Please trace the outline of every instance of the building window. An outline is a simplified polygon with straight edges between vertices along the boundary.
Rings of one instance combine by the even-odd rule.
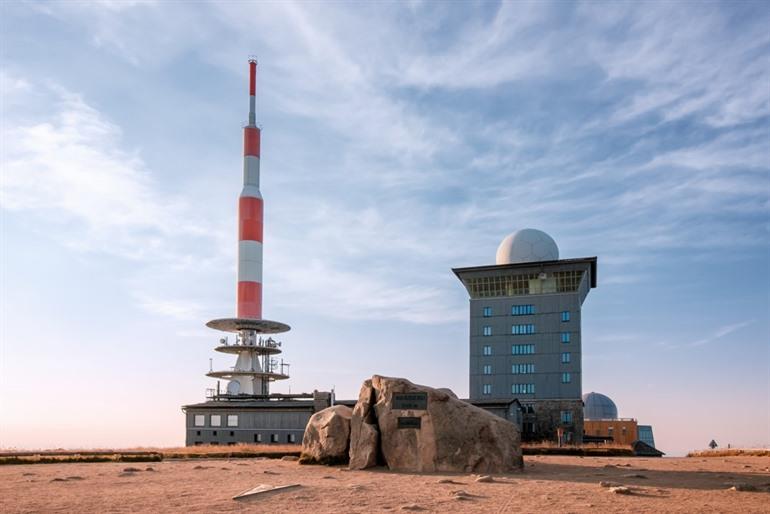
[[[562,311],[561,316],[561,320],[562,322],[566,322],[570,321],[570,311]]]
[[[295,443],[296,441],[296,435],[294,434],[288,434],[288,439],[287,439],[289,443]]]
[[[535,394],[535,384],[512,384],[512,394]]]
[[[491,336],[492,334],[492,327],[490,326],[484,326],[483,329],[483,336]]]
[[[486,375],[491,375],[492,373],[492,366],[488,364],[487,364],[483,366],[483,374]]]
[[[535,353],[535,349],[534,344],[518,344],[516,345],[512,345],[512,355],[527,355]]]
[[[230,437],[234,437],[235,436],[235,432],[234,431],[230,431],[229,433]]]
[[[611,426],[609,427],[608,428],[608,435],[610,438],[614,438],[614,428],[615,427]]]
[[[484,307],[483,308],[483,317],[491,317],[492,315],[492,308],[488,306]]]
[[[571,383],[571,373],[567,372],[563,372],[565,373],[562,373],[562,380],[561,378],[562,383]]]
[[[535,328],[534,324],[518,324],[516,325],[512,325],[511,333],[514,335],[530,335],[535,333]]]
[[[212,436],[216,436],[218,435],[218,431],[213,431],[212,434]]]
[[[564,343],[569,343],[570,341],[570,333],[568,332],[562,332],[561,335],[561,342]]]
[[[221,426],[221,415],[211,415],[210,418],[210,422],[212,427],[217,427]]]
[[[278,434],[273,433],[272,435],[271,433],[271,441],[272,443],[276,443],[279,442]]]
[[[482,394],[487,395],[491,395],[492,389],[492,388],[491,384],[483,384],[482,393]]]
[[[194,426],[199,427],[205,426],[205,415],[195,415],[194,418]]]
[[[562,352],[561,355],[561,362],[564,363],[570,363],[571,361],[571,353],[569,352]]]
[[[512,374],[531,374],[535,372],[535,365],[532,363],[525,363],[521,364],[512,364]]]
[[[531,315],[535,313],[534,305],[513,305],[511,310],[511,314],[515,316],[524,315]]]
[[[238,415],[228,415],[227,418],[227,426],[230,427],[237,427],[238,425]]]
[[[561,422],[565,424],[570,423],[572,423],[573,419],[572,412],[570,411],[561,411]]]
[[[254,442],[257,443],[261,443],[262,441],[262,435],[260,434],[254,434]]]
[[[627,432],[627,430],[625,426],[622,426],[621,428],[622,436],[625,437]]]
[[[483,355],[487,356],[491,356],[492,354],[492,348],[490,345],[487,345],[483,346]]]
[[[196,430],[196,435],[199,436],[201,435],[201,431],[199,429],[197,432]]]

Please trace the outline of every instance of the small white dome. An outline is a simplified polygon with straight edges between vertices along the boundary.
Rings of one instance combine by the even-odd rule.
[[[539,230],[526,228],[519,230],[509,235],[502,241],[497,250],[496,257],[496,265],[507,264],[546,261],[559,260],[559,252],[558,247],[553,239],[547,234]]]

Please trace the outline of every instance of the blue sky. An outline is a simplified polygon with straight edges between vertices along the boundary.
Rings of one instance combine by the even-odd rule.
[[[374,373],[397,375],[467,395],[468,337],[466,292],[449,268],[492,263],[500,239],[525,226],[547,231],[559,243],[562,257],[599,256],[599,285],[584,303],[583,389],[612,396],[622,415],[653,425],[660,448],[674,454],[703,446],[713,438],[723,445],[770,445],[770,8],[761,2],[600,3],[386,2],[359,3],[6,2],[2,4],[2,282],[1,447],[172,445],[184,443],[181,405],[203,400],[209,357],[221,368],[233,359],[211,351],[218,337],[204,322],[234,314],[236,198],[241,186],[242,124],[247,118],[247,55],[259,56],[258,117],[262,127],[262,191],[265,198],[265,316],[293,326],[283,341],[293,377],[276,392],[335,388],[341,397],[355,397],[361,381]]]

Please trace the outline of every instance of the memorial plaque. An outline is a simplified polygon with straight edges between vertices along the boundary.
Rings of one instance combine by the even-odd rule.
[[[402,429],[402,428],[419,429],[421,428],[421,417],[397,417],[397,428]]]
[[[393,398],[393,409],[408,410],[427,410],[427,393],[423,392],[419,392],[417,393],[394,393]]]

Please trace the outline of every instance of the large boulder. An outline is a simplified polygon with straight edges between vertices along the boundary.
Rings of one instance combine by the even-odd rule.
[[[350,463],[360,469],[376,464],[371,459],[371,442],[363,439],[366,434],[365,421],[375,415],[381,458],[389,469],[402,471],[502,473],[518,470],[523,466],[519,429],[513,423],[458,399],[448,392],[412,383],[406,379],[384,377],[376,375],[364,383],[351,423]],[[358,453],[365,449],[369,452],[365,455]]]
[[[352,412],[350,435],[350,456],[349,465],[350,469],[363,469],[378,465],[379,445],[379,431],[373,405],[377,401],[371,380],[366,380],[361,387],[358,400]]]
[[[300,460],[301,464],[333,464],[346,463],[348,459],[348,452],[350,437],[350,423],[353,410],[343,405],[335,405],[315,413],[310,419],[305,429]]]

